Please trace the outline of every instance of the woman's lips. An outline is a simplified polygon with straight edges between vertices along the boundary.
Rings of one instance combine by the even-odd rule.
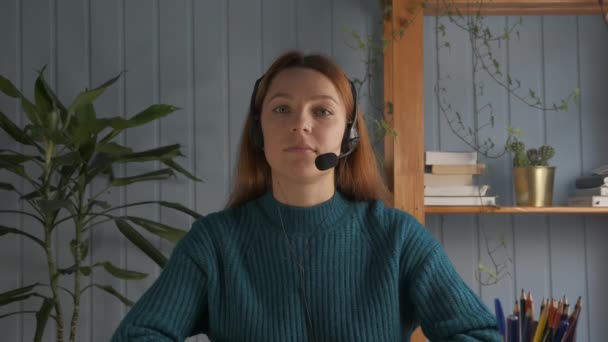
[[[292,146],[285,149],[286,152],[305,153],[315,153],[315,151],[312,147],[305,145],[295,145],[297,146]]]

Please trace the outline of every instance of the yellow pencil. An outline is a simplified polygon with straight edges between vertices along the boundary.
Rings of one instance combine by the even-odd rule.
[[[540,342],[542,337],[545,326],[547,322],[548,317],[548,313],[550,305],[545,305],[542,311],[541,311],[537,327],[536,326],[536,331],[534,335],[533,342]]]

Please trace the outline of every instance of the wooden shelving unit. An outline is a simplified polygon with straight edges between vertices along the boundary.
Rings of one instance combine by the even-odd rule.
[[[480,12],[485,15],[544,15],[567,14],[597,14],[601,13],[601,8],[597,0],[569,0],[565,1],[547,0],[483,0],[480,7],[480,0],[429,0],[424,11],[424,15],[437,15],[445,12],[448,4],[450,9],[455,12],[458,11],[463,14]]]
[[[392,102],[392,115],[386,114],[386,120],[392,124],[397,136],[388,135],[385,139],[385,170],[389,188],[393,194],[394,206],[408,212],[424,224],[426,214],[608,214],[608,208],[552,207],[543,208],[517,207],[462,207],[424,206],[423,176],[424,170],[424,132],[423,17],[420,12],[422,0],[384,0],[384,4],[391,5],[392,11],[384,20],[384,37],[391,42],[385,50],[384,59],[384,95],[385,103]],[[597,0],[565,0],[561,1],[535,0],[486,0],[481,12],[485,15],[514,15],[601,14],[601,9]],[[437,4],[448,1],[454,4],[461,13],[470,13],[471,5],[475,0],[429,0],[424,11],[424,15],[435,15],[439,13]],[[411,341],[416,342],[426,341],[419,328],[412,336]],[[407,27],[402,38],[395,40],[391,39],[405,23]]]
[[[426,214],[456,214],[460,213],[481,214],[523,214],[527,213],[548,214],[608,214],[607,208],[558,207],[538,208],[524,207],[486,207],[424,206],[423,174],[424,170],[424,122],[423,35],[423,17],[420,12],[421,0],[387,0],[392,7],[391,16],[384,19],[384,36],[391,41],[385,52],[384,63],[384,94],[385,102],[392,102],[393,115],[386,115],[386,120],[392,124],[397,136],[388,135],[385,141],[385,171],[390,189],[393,193],[395,207],[405,210],[424,223]],[[517,0],[485,0],[482,9],[482,14],[511,14],[515,15],[538,14],[598,14],[602,11],[596,0]],[[424,11],[424,15],[434,15],[440,12],[436,9],[446,1],[465,13],[477,0],[430,0]],[[393,40],[393,32],[398,32],[404,23],[408,23],[402,39]]]
[[[428,214],[608,214],[608,208],[578,207],[518,207],[496,206],[425,206],[425,213]]]

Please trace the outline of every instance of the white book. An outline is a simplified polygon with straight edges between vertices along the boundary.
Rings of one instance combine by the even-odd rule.
[[[569,206],[588,207],[608,207],[608,196],[579,196],[577,197],[573,196],[568,198],[568,202]]]
[[[454,186],[469,185],[473,185],[473,174],[460,174],[456,175],[448,174],[436,174],[424,173],[424,186]]]
[[[495,199],[497,198],[494,196],[424,196],[424,205],[431,206],[435,205],[456,206],[495,206],[496,204]]]
[[[424,195],[427,196],[485,196],[489,188],[488,184],[479,186],[475,185],[461,185],[459,186],[424,186]]]
[[[438,151],[425,151],[425,164],[430,165],[462,164],[467,165],[472,165],[477,164],[477,152],[460,152]]]
[[[600,187],[575,189],[573,194],[575,196],[573,197],[592,196],[608,196],[608,186],[600,186]]]

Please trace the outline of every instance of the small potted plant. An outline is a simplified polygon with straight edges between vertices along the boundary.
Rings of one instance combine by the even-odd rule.
[[[519,206],[528,206],[543,207],[552,205],[553,189],[555,171],[555,167],[549,166],[548,162],[555,154],[555,150],[552,146],[546,145],[542,145],[538,149],[534,148],[526,149],[524,143],[514,138],[507,146],[507,149],[514,154],[513,159],[513,179],[516,196],[516,204]]]

